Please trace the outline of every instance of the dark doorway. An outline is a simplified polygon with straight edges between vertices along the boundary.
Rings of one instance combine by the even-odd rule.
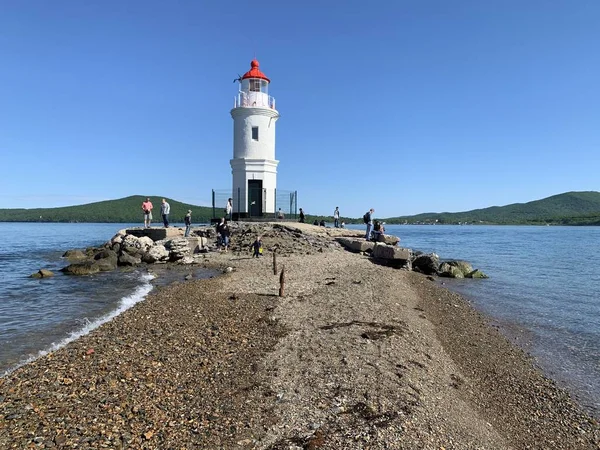
[[[248,211],[250,217],[258,217],[262,216],[263,211],[262,198],[262,180],[248,180]]]

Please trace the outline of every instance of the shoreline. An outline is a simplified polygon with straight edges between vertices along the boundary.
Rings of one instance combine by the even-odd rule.
[[[232,267],[233,272],[207,280],[192,280],[152,289],[147,298],[105,324],[59,350],[22,367],[0,380],[0,447],[21,448],[33,442],[44,448],[78,446],[124,448],[364,448],[387,448],[394,445],[405,448],[596,448],[600,443],[599,426],[533,365],[531,359],[491,326],[465,299],[418,274],[377,265],[364,256],[348,253],[332,240],[334,230],[308,226],[294,240],[277,241],[277,236],[264,236],[266,247],[281,245],[277,263],[286,267],[286,297],[276,297],[279,284],[269,256],[253,260],[247,251],[208,255],[205,265],[217,269]],[[309,241],[320,238],[318,247]]]

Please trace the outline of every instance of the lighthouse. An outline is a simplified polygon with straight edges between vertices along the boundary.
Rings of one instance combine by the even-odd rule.
[[[231,114],[234,124],[233,157],[230,161],[233,181],[233,210],[239,213],[239,217],[259,217],[275,213],[277,168],[279,161],[275,159],[275,124],[280,115],[275,108],[275,99],[269,95],[270,79],[260,70],[258,61],[255,59],[251,61],[251,68],[239,80],[239,91],[235,98]]]

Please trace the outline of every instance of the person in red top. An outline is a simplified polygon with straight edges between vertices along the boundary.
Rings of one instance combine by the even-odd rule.
[[[146,201],[142,203],[142,208],[144,216],[144,227],[146,228],[150,228],[152,217],[152,212],[153,206],[149,198],[146,198]]]

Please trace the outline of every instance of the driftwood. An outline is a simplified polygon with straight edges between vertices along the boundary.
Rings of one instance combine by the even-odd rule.
[[[283,266],[281,272],[279,282],[280,280],[279,297],[283,297],[284,296],[285,278],[285,266]]]
[[[273,271],[274,275],[277,275],[277,267],[276,254],[276,250],[274,250],[273,253]]]

